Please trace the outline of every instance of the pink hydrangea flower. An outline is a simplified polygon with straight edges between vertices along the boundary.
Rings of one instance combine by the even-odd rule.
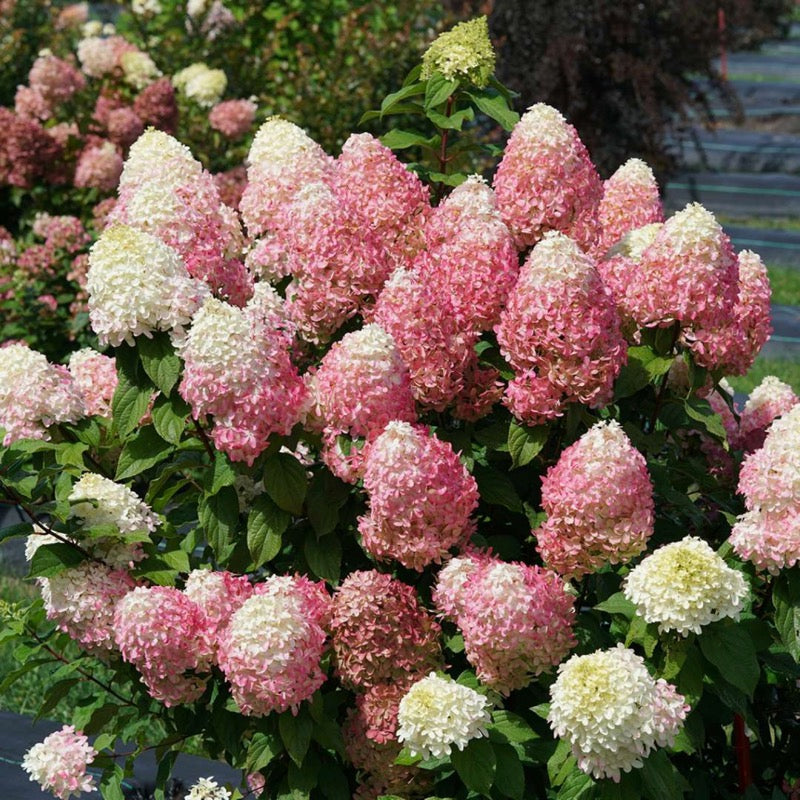
[[[542,507],[549,517],[535,532],[537,549],[545,564],[567,578],[577,578],[597,570],[607,563],[624,563],[643,552],[653,531],[654,519],[653,490],[644,458],[632,445],[618,422],[612,421],[596,424],[576,442],[563,451],[557,463],[549,469],[542,481]]]
[[[373,570],[352,572],[334,593],[330,626],[337,671],[342,683],[350,688],[364,690],[377,684],[403,680],[410,673],[426,674],[442,665],[442,657],[439,641],[440,627],[421,606],[412,587],[388,575]]]
[[[239,165],[228,170],[212,175],[221,199],[227,206],[238,210],[247,182],[247,174],[246,169],[243,165]]]
[[[181,352],[185,365],[179,392],[191,406],[195,419],[212,414],[215,423],[211,433],[214,444],[235,460],[243,460],[250,464],[267,447],[269,438],[274,432],[285,436],[302,416],[306,394],[306,387],[290,359],[289,348],[291,333],[283,316],[281,299],[267,284],[259,283],[251,300],[243,310],[215,298],[208,298],[195,316]]]
[[[28,76],[30,88],[39,93],[51,108],[62,104],[68,100],[78,91],[85,87],[85,79],[81,72],[69,62],[50,54],[39,56],[32,66]]]
[[[559,415],[565,403],[580,402],[596,408],[609,402],[613,393],[613,384],[627,356],[625,343],[620,332],[620,322],[612,296],[600,277],[593,260],[563,234],[550,232],[531,251],[496,329],[501,352],[517,373],[507,389],[506,403],[516,417],[532,424],[538,424]]]
[[[113,192],[116,188],[123,170],[123,160],[115,145],[109,141],[100,140],[87,145],[82,151],[78,159],[73,180],[74,185],[79,188],[95,188],[104,193]]]
[[[18,116],[35,120],[44,121],[48,120],[53,114],[53,110],[51,106],[39,91],[30,87],[19,85],[15,93],[14,110]]]
[[[532,677],[558,664],[576,643],[572,630],[574,619],[573,597],[567,592],[564,581],[552,571],[516,562],[508,563],[489,557],[469,558],[454,559],[457,563],[445,571],[435,590],[435,601],[442,604],[442,611],[452,618],[463,634],[466,655],[481,682],[505,695],[528,684]]]
[[[516,280],[519,269],[518,256],[510,233],[499,214],[493,191],[479,176],[472,176],[451,193],[443,203],[434,210],[425,229],[427,251],[420,255],[414,267],[423,281],[431,283],[440,293],[448,296],[459,325],[471,330],[488,330],[499,320],[500,312]]]
[[[603,185],[586,149],[575,130],[555,108],[539,103],[530,108],[515,126],[495,175],[494,186],[501,215],[513,235],[519,250],[537,243],[548,230],[562,231],[585,249],[591,248],[597,237],[597,212],[603,193]]]
[[[40,784],[43,790],[50,792],[60,800],[67,800],[74,795],[78,796],[85,792],[92,792],[96,790],[92,776],[86,774],[86,767],[97,757],[97,752],[89,743],[87,737],[72,726],[65,725],[59,730],[49,735],[41,742],[30,748],[23,757],[22,768],[29,773],[30,779]]]
[[[78,390],[82,395],[86,410],[86,414],[90,416],[97,415],[107,418],[111,418],[111,402],[118,383],[115,359],[99,353],[88,348],[84,348],[70,355],[68,368]]]
[[[105,120],[105,124],[109,140],[123,148],[129,147],[144,132],[144,123],[132,107],[125,106],[110,110]]]
[[[791,410],[800,400],[791,387],[774,376],[767,376],[751,392],[741,412],[736,445],[749,453],[758,450],[763,446],[769,425],[777,418]]]
[[[165,77],[154,81],[141,90],[135,99],[133,107],[134,111],[145,125],[150,125],[169,134],[173,134],[177,128],[179,115],[179,111],[175,94],[175,90],[169,78]]]
[[[150,695],[168,706],[194,702],[204,692],[206,679],[198,676],[183,674],[189,671],[202,673],[208,670],[212,656],[212,647],[207,635],[204,614],[200,607],[179,590],[171,586],[138,587],[127,594],[117,603],[114,622],[116,642],[124,660],[132,664],[137,668]]]
[[[212,128],[219,131],[229,139],[236,140],[248,133],[255,119],[256,107],[255,103],[246,99],[235,99],[217,103],[209,113],[209,123]]]
[[[227,571],[216,571],[195,569],[189,574],[183,591],[202,611],[205,616],[206,628],[209,640],[216,649],[220,635],[229,622],[231,617],[253,594],[253,589],[247,577],[236,575]]]
[[[0,127],[3,131],[3,137],[0,137],[0,184],[29,188],[38,180],[53,184],[64,183],[63,147],[42,126],[38,121],[21,117],[4,108],[0,108]]]
[[[321,583],[315,583],[302,576],[273,576],[255,587],[254,595],[235,611],[220,638],[218,657],[219,664],[231,686],[232,695],[245,715],[263,716],[275,711],[279,713],[291,709],[296,713],[298,706],[321,686],[325,679],[320,663],[326,640],[326,627],[330,611],[330,598]]]
[[[649,224],[663,222],[664,216],[658,186],[653,173],[649,166],[639,159],[633,158],[625,162],[603,185],[603,196],[598,209],[598,220],[600,232],[595,251],[597,257],[601,258],[629,232]]]
[[[420,571],[430,563],[439,563],[452,547],[464,547],[475,528],[470,517],[478,502],[477,483],[461,463],[451,445],[406,422],[390,422],[367,452],[364,476],[364,486],[369,496],[370,506],[368,514],[358,519],[363,549],[379,560],[393,559],[410,568]]]

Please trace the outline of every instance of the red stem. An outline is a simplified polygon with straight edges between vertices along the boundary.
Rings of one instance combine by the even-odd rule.
[[[745,731],[745,725],[743,717],[739,714],[735,712],[734,717],[734,748],[737,760],[738,774],[738,788],[741,795],[745,794],[749,786],[753,784],[751,761],[750,743]]]

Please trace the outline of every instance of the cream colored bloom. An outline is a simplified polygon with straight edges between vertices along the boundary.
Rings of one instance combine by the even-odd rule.
[[[423,56],[421,77],[426,81],[437,71],[449,80],[464,79],[478,87],[485,87],[494,70],[496,57],[489,37],[487,17],[483,16],[476,19],[460,23],[438,37],[431,45]]]

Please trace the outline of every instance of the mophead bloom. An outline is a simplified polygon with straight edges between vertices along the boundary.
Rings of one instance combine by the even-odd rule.
[[[750,393],[740,416],[736,445],[749,453],[759,449],[763,446],[767,433],[767,429],[774,420],[791,410],[800,400],[791,387],[776,377],[771,375],[766,377]]]
[[[90,323],[101,342],[118,346],[124,341],[132,346],[137,335],[151,336],[152,332],[177,330],[182,332],[209,291],[206,285],[190,276],[178,252],[155,236],[127,225],[114,224],[105,229],[90,251],[87,283]]]
[[[14,343],[0,348],[0,428],[6,430],[2,445],[6,446],[21,438],[49,439],[47,428],[61,422],[75,422],[85,414],[84,400],[72,377],[66,368],[49,363],[44,355],[31,349],[25,343]]]
[[[116,643],[124,660],[136,666],[150,695],[168,706],[190,703],[198,699],[205,689],[206,678],[194,673],[205,673],[209,669],[213,651],[207,635],[204,615],[200,608],[182,592],[175,588],[162,586],[140,586],[129,592],[117,603],[114,622]]]
[[[507,563],[491,557],[470,560],[458,569],[451,567],[437,586],[435,594],[463,634],[466,655],[481,682],[505,695],[528,684],[534,676],[557,665],[575,644],[572,628],[574,621],[573,597],[567,592],[563,579],[551,571],[517,562]]]
[[[275,711],[279,713],[291,709],[296,710],[302,701],[309,698],[326,679],[320,664],[327,637],[326,628],[330,612],[330,598],[322,584],[314,583],[301,576],[273,576],[255,587],[254,595],[235,611],[220,638],[218,661],[230,685],[233,697],[245,715],[263,716]]]
[[[71,797],[96,790],[93,777],[85,771],[97,755],[97,751],[90,745],[87,737],[72,726],[64,725],[60,730],[51,734],[28,750],[23,757],[22,767],[29,775],[31,780],[39,783],[43,790],[51,793],[60,800],[67,800]]]
[[[440,627],[420,604],[414,588],[388,575],[373,570],[352,572],[334,593],[330,626],[337,671],[343,684],[350,688],[365,690],[377,684],[404,680],[410,673],[426,674],[442,665],[441,647],[439,643]]]
[[[452,547],[464,547],[475,527],[471,515],[478,502],[477,483],[464,467],[450,444],[406,422],[391,422],[368,450],[364,474],[364,486],[369,498],[369,512],[358,520],[364,549],[378,560],[394,560],[409,568],[420,571],[430,563],[439,563]]]
[[[475,690],[433,672],[412,685],[399,702],[397,738],[414,755],[421,755],[423,759],[449,756],[454,746],[461,750],[473,739],[488,735],[487,726],[491,720],[489,711],[490,705],[486,697]]]
[[[287,434],[301,417],[307,390],[290,358],[289,347],[291,337],[282,309],[282,301],[268,284],[259,284],[253,297],[243,309],[212,297],[207,299],[192,320],[192,326],[180,351],[186,365],[179,389],[181,396],[190,404],[195,420],[210,415],[215,423],[210,434],[216,445],[233,459],[246,461],[249,465],[267,446],[272,433]]]
[[[654,681],[641,657],[620,644],[613,648],[581,656],[575,655],[559,667],[557,679],[550,689],[551,701],[548,720],[555,734],[569,743],[581,769],[597,778],[610,778],[616,782],[620,781],[620,774],[642,766],[642,761],[657,747],[671,746],[682,725],[689,709],[675,687],[661,679]]]
[[[598,423],[573,444],[563,451],[557,463],[550,468],[542,480],[542,507],[548,518],[534,533],[537,539],[537,549],[546,565],[567,578],[577,578],[597,570],[607,563],[623,563],[643,552],[653,531],[654,519],[653,490],[644,457],[633,446],[617,421]]]
[[[579,402],[597,408],[609,402],[613,394],[613,384],[627,358],[627,348],[620,332],[620,321],[613,298],[603,282],[591,257],[582,252],[575,242],[562,234],[550,232],[534,247],[522,269],[495,330],[501,351],[516,373],[508,388],[505,401],[515,417],[531,424],[539,424],[561,414],[566,403]]]
[[[748,592],[748,586],[742,573],[728,566],[720,556],[703,540],[697,537],[687,537],[657,549],[633,569],[624,580],[624,595],[636,605],[638,613],[649,623],[658,623],[659,631],[675,631],[683,636],[693,632],[700,635],[702,626],[726,617],[738,619]]]
[[[562,231],[585,249],[592,247],[597,237],[597,212],[603,193],[603,184],[587,152],[576,131],[557,110],[542,102],[531,107],[514,127],[494,179],[494,187],[501,216],[513,235],[518,248],[523,249],[536,244],[548,230]]]
[[[456,188],[433,212],[425,228],[426,251],[420,255],[414,265],[422,280],[436,287],[438,293],[448,296],[458,323],[469,330],[489,330],[499,319],[500,313],[519,272],[518,256],[510,233],[500,216],[492,189],[476,174]]]
[[[625,162],[603,185],[603,196],[598,209],[599,235],[595,250],[598,258],[601,258],[629,232],[649,224],[663,222],[664,216],[658,186],[654,175],[650,167],[640,159],[632,158]]]

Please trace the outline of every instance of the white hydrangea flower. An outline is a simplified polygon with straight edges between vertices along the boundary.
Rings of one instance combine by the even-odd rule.
[[[636,605],[638,613],[649,623],[658,623],[660,632],[673,630],[685,636],[690,632],[700,634],[702,626],[725,617],[739,618],[742,608],[742,604],[748,593],[748,586],[742,574],[726,565],[723,559],[702,538],[688,537],[680,541],[663,546],[642,561],[626,578],[624,588],[625,596]]]
[[[209,68],[205,63],[200,62],[191,65],[176,73],[172,79],[173,85],[184,93],[187,98],[195,101],[199,106],[209,108],[216,104],[222,97],[227,86],[227,78],[223,70]]]
[[[23,757],[22,767],[29,775],[31,780],[39,783],[43,790],[48,791],[61,800],[67,800],[74,795],[78,796],[85,792],[94,792],[96,788],[92,776],[86,773],[86,767],[97,757],[97,752],[89,743],[87,737],[73,727],[64,725],[62,729],[53,733],[29,749]]]
[[[158,15],[162,10],[162,6],[159,0],[132,0],[131,5],[131,10],[134,15],[143,16]]]
[[[133,345],[135,336],[159,330],[177,329],[181,332],[210,290],[205,284],[190,277],[182,260],[176,251],[154,236],[125,225],[114,225],[103,232],[90,251],[87,285],[91,326],[101,341],[118,347],[123,341]]]
[[[573,656],[558,668],[558,677],[550,689],[551,703],[548,720],[555,734],[569,743],[581,769],[597,778],[610,778],[618,782],[621,770],[626,772],[642,766],[642,761],[657,746],[671,746],[688,712],[683,696],[663,679],[655,680],[651,677],[642,658],[620,644],[615,648],[598,651],[588,655]]]
[[[230,800],[231,794],[227,789],[221,786],[214,780],[210,778],[200,778],[189,790],[185,797],[185,800]]]
[[[87,526],[115,525],[122,533],[141,531],[154,532],[159,523],[158,517],[130,488],[97,474],[89,472],[84,474],[74,485],[68,499],[73,502],[72,512],[83,520]]]
[[[451,679],[439,676],[434,671],[411,687],[399,703],[397,738],[414,755],[420,755],[424,758],[450,756],[453,744],[461,751],[471,739],[489,735],[486,727],[491,721],[489,710],[490,704],[487,698],[469,687],[458,684]]]
[[[120,64],[125,82],[139,91],[147,86],[163,74],[149,55],[140,51],[129,51],[122,54],[120,58]]]

